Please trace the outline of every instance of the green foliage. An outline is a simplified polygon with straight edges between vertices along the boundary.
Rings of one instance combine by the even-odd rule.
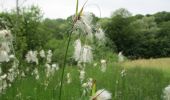
[[[147,15],[145,16],[141,15],[131,16],[128,14],[130,16],[126,16],[128,11],[121,9],[114,12],[112,17],[111,19],[103,20],[103,26],[106,30],[107,37],[116,45],[118,53],[119,51],[123,51],[124,54],[130,58],[141,58],[160,57],[168,57],[170,53],[169,40],[169,33],[170,35],[169,28],[169,13],[167,12],[163,12],[157,13],[153,15]]]

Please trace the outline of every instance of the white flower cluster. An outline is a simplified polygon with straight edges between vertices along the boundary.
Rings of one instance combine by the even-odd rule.
[[[10,60],[10,47],[12,44],[12,36],[10,30],[0,30],[0,63],[5,62],[9,62]]]
[[[89,92],[90,94],[91,89],[92,91],[93,79],[92,78],[88,78],[87,80],[88,81],[82,84],[83,91],[82,96],[86,96]]]
[[[79,76],[81,84],[84,80],[85,78],[85,72],[83,68],[81,71],[80,69],[80,76]]]
[[[74,28],[79,29],[82,31],[83,35],[87,36],[86,37],[86,42],[87,40],[87,39],[92,40],[93,40],[94,35],[96,38],[100,43],[100,44],[105,42],[105,35],[102,29],[101,28],[97,28],[97,24],[96,26],[92,24],[92,22],[93,18],[92,13],[83,13],[78,19],[75,23],[74,26]],[[79,39],[77,39],[74,44],[74,49],[75,49],[73,57],[74,57],[75,61],[83,62],[84,63],[88,63],[93,61],[92,47],[86,44],[86,43],[85,41],[85,45],[83,45],[81,44],[81,40]],[[96,30],[96,32],[92,32],[94,31]]]
[[[102,59],[101,62],[101,71],[104,72],[105,72],[107,67],[106,60]]]
[[[53,76],[55,72],[59,70],[59,65],[57,64],[53,64],[51,65],[47,63],[45,66],[46,68],[46,77],[48,77]]]
[[[75,24],[75,28],[81,29],[83,33],[87,36],[88,39],[92,40],[93,39],[92,28],[92,14],[90,13],[85,13],[79,18],[81,19],[77,20],[77,22]]]
[[[74,57],[75,61],[86,63],[89,63],[93,61],[92,47],[88,45],[81,46],[81,42],[79,38],[78,40],[75,41],[74,49],[75,47],[75,49],[73,57]]]
[[[40,50],[39,54],[38,51],[31,51],[33,50],[28,51],[28,53],[26,55],[26,61],[29,63],[36,63],[37,65],[39,64],[39,60],[41,60],[37,57],[43,58],[42,59],[46,60],[45,65],[45,70],[47,79],[48,78],[51,76],[53,76],[55,72],[59,70],[59,66],[56,62],[56,65],[55,63],[51,64],[52,60],[52,55],[53,55],[51,50],[48,50],[46,55],[46,53],[43,49],[41,50]],[[40,78],[38,68],[35,68],[32,73],[32,75],[35,75],[35,79],[38,80]],[[28,70],[29,72],[29,67]]]
[[[166,86],[168,87],[165,87],[164,91],[163,89],[164,96],[164,100],[170,100],[170,85]]]
[[[0,70],[0,93],[4,92],[2,91],[4,90],[8,87],[11,87],[11,83],[13,83],[16,78],[19,74],[19,71],[17,67],[19,65],[15,65],[15,63],[8,71],[7,73],[2,74],[2,70],[1,72]],[[1,67],[0,69],[1,70]]]
[[[124,57],[122,53],[123,52],[119,52],[118,56],[118,60],[119,62],[123,62],[124,61]]]
[[[18,64],[18,62],[16,58],[15,59],[14,51],[12,47],[13,47],[12,41],[13,41],[12,35],[10,31],[11,30],[0,30],[0,93],[1,93],[8,87],[10,87],[12,82],[14,82],[15,78],[16,80],[17,75],[19,75]],[[9,61],[12,65],[11,66],[13,67],[8,67],[8,70],[5,74],[2,69],[3,68],[3,64],[4,62],[8,63]]]
[[[95,36],[97,39],[100,45],[101,44],[105,43],[105,38],[106,40],[105,34],[101,28],[100,28],[96,31]]]
[[[67,84],[70,84],[72,80],[71,78],[71,74],[69,73],[68,72],[66,76],[67,80]]]
[[[38,59],[37,57],[38,53],[37,51],[33,51],[32,50],[28,51],[28,53],[26,55],[26,61],[29,63],[36,63],[38,65],[39,64]]]
[[[26,61],[29,63],[36,63],[38,65],[39,64],[38,55],[38,51],[33,51],[32,50],[28,51],[28,52],[25,57],[26,57]],[[50,50],[47,51],[47,57],[44,50],[41,50],[39,53],[39,55],[40,57],[45,59],[46,56],[46,59],[47,63],[51,63],[52,59],[52,51]]]

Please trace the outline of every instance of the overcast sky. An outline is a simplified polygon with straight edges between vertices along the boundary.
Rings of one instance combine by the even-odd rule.
[[[119,8],[125,8],[131,12],[133,14],[152,14],[161,11],[169,11],[170,13],[170,0],[88,0],[88,2],[86,6],[85,11],[93,12],[95,15],[100,16],[100,9],[101,11],[101,17],[109,17],[113,11]],[[23,6],[28,6],[33,4],[39,6],[44,14],[45,17],[52,18],[66,18],[71,15],[75,13],[75,6],[76,0],[26,0],[26,1]],[[0,11],[8,10],[15,7],[15,1],[17,0],[0,0]],[[79,7],[81,7],[86,0],[79,0]],[[20,0],[20,3],[21,5],[23,0]]]

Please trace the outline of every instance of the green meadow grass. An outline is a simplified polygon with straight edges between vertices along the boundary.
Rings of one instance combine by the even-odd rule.
[[[166,76],[165,77],[164,71],[152,68],[136,67],[126,68],[126,75],[122,77],[121,72],[124,68],[118,64],[114,62],[109,61],[107,64],[107,69],[105,73],[100,72],[100,65],[98,64],[99,65],[95,67],[92,65],[88,64],[85,70],[86,70],[86,77],[85,81],[88,78],[92,78],[96,80],[97,84],[97,89],[103,89],[103,88],[111,92],[112,94],[112,100],[162,100],[163,90],[170,82],[170,78]],[[29,76],[22,78],[18,77],[18,78],[12,85],[12,87],[10,87],[0,96],[0,100],[58,100],[60,79],[59,81],[59,79],[61,74],[61,70],[57,71],[53,77],[47,78],[45,76],[44,71],[41,70],[40,74],[40,78],[39,80],[35,80],[34,76]],[[81,96],[82,90],[79,78],[79,74],[78,69],[76,66],[67,66],[65,73],[64,84],[62,95],[62,100],[88,100],[88,98],[80,98]],[[66,81],[66,73],[68,73],[69,72],[71,74],[72,82],[71,84],[67,84]],[[44,81],[49,80],[49,85],[45,89]],[[42,66],[39,68],[42,69]]]

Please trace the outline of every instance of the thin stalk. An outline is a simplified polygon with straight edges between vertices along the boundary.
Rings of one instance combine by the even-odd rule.
[[[67,56],[70,43],[71,39],[72,32],[73,32],[71,28],[71,31],[68,32],[69,34],[67,45],[65,53],[63,65],[62,70],[61,80],[60,78],[61,82],[61,84],[59,94],[59,100],[61,100],[62,90],[63,85],[64,73],[66,64],[66,60]]]

